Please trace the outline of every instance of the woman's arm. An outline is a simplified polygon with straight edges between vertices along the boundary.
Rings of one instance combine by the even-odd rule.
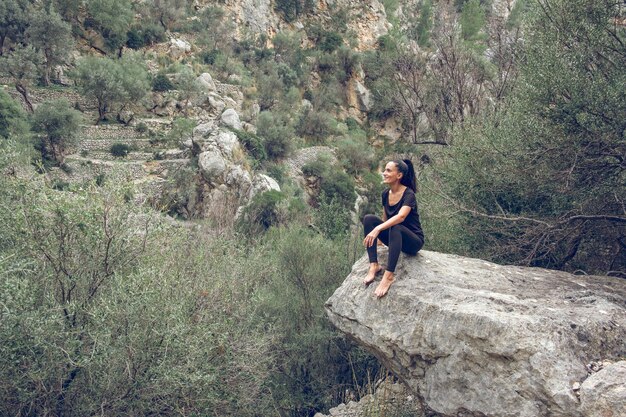
[[[377,226],[366,236],[364,240],[364,245],[370,248],[380,232],[389,228],[395,225],[402,223],[405,219],[411,212],[411,206],[402,206],[399,211],[397,215],[393,216],[389,219],[385,219],[386,217],[384,214],[383,218],[385,221],[381,224]]]

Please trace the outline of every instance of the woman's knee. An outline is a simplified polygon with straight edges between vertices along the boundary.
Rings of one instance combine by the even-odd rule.
[[[380,220],[376,215],[368,214],[364,216],[362,220],[362,224],[366,226],[371,225],[373,225],[381,222],[381,218]]]

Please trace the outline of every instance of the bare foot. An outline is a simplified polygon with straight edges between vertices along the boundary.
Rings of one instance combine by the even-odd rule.
[[[371,263],[370,266],[368,273],[366,277],[363,281],[364,285],[368,286],[375,280],[375,276],[382,270],[382,267],[377,263]]]
[[[383,278],[381,282],[378,286],[375,291],[375,295],[379,298],[381,298],[386,295],[390,287],[394,280],[394,276],[393,272],[387,271],[385,271]]]

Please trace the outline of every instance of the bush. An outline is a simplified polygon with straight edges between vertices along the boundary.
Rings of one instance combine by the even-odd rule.
[[[110,153],[115,157],[126,157],[130,151],[130,147],[126,144],[121,143],[117,143],[112,145],[110,149]]]
[[[173,84],[165,74],[159,74],[153,79],[152,84],[152,90],[156,92],[161,92],[168,91],[174,88]]]
[[[244,131],[245,130],[232,129],[244,147],[252,157],[256,163],[258,165],[266,160],[268,156],[263,142],[262,138],[253,133]]]
[[[327,159],[321,157],[316,160],[309,162],[302,167],[302,171],[305,176],[314,176],[320,179],[320,195],[328,202],[335,200],[351,209],[353,203],[356,197],[352,178],[347,174],[337,167],[330,165]],[[318,203],[320,199],[318,196]]]
[[[353,175],[354,175],[371,170],[375,161],[370,147],[364,137],[360,138],[352,136],[347,136],[340,140],[337,146],[337,155],[343,166],[346,171]]]
[[[269,342],[276,340],[274,334],[258,316],[257,288],[262,284],[257,272],[271,265],[263,262],[260,251],[250,255],[231,238],[214,239],[205,233],[191,234],[179,228],[169,228],[157,216],[143,211],[135,204],[125,202],[123,190],[113,190],[107,186],[62,193],[46,188],[39,180],[2,187],[11,193],[0,193],[0,296],[3,301],[0,325],[0,379],[0,415],[168,415],[182,409],[193,415],[221,414],[248,417],[271,414],[271,397],[266,388],[269,371],[275,358]]]
[[[139,133],[144,134],[148,132],[150,130],[145,122],[140,122],[135,126],[135,130]]]
[[[245,208],[243,216],[239,219],[238,230],[250,237],[254,237],[273,226],[278,226],[285,217],[282,211],[281,204],[285,199],[285,195],[279,191],[272,190],[256,194],[249,205]]]
[[[338,49],[343,43],[343,39],[339,33],[333,32],[326,32],[322,34],[321,41],[319,47],[323,52],[331,53]]]
[[[291,151],[294,132],[290,122],[285,115],[276,114],[269,111],[264,111],[259,114],[257,125],[257,133],[259,137],[263,138],[263,145],[269,159],[277,159],[287,156]]]
[[[335,125],[336,123],[335,119],[327,112],[320,110],[316,110],[308,106],[302,113],[296,127],[296,133],[300,136],[310,141],[315,144],[325,144],[328,138],[336,133]]]
[[[27,134],[29,129],[28,121],[25,113],[17,102],[0,87],[0,139],[7,139],[16,136],[22,136]]]

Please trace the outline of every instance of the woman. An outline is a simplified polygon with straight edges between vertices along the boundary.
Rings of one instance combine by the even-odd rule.
[[[377,273],[382,270],[377,259],[377,240],[379,239],[389,247],[388,263],[381,282],[375,290],[376,297],[381,298],[386,294],[394,280],[394,274],[398,259],[401,251],[414,256],[422,247],[424,243],[424,236],[421,226],[417,209],[415,194],[416,187],[414,167],[409,159],[392,161],[386,164],[383,174],[383,182],[390,187],[382,193],[383,219],[368,214],[363,219],[365,237],[364,244],[367,249],[370,265],[369,271],[363,283],[367,286],[373,282]]]

